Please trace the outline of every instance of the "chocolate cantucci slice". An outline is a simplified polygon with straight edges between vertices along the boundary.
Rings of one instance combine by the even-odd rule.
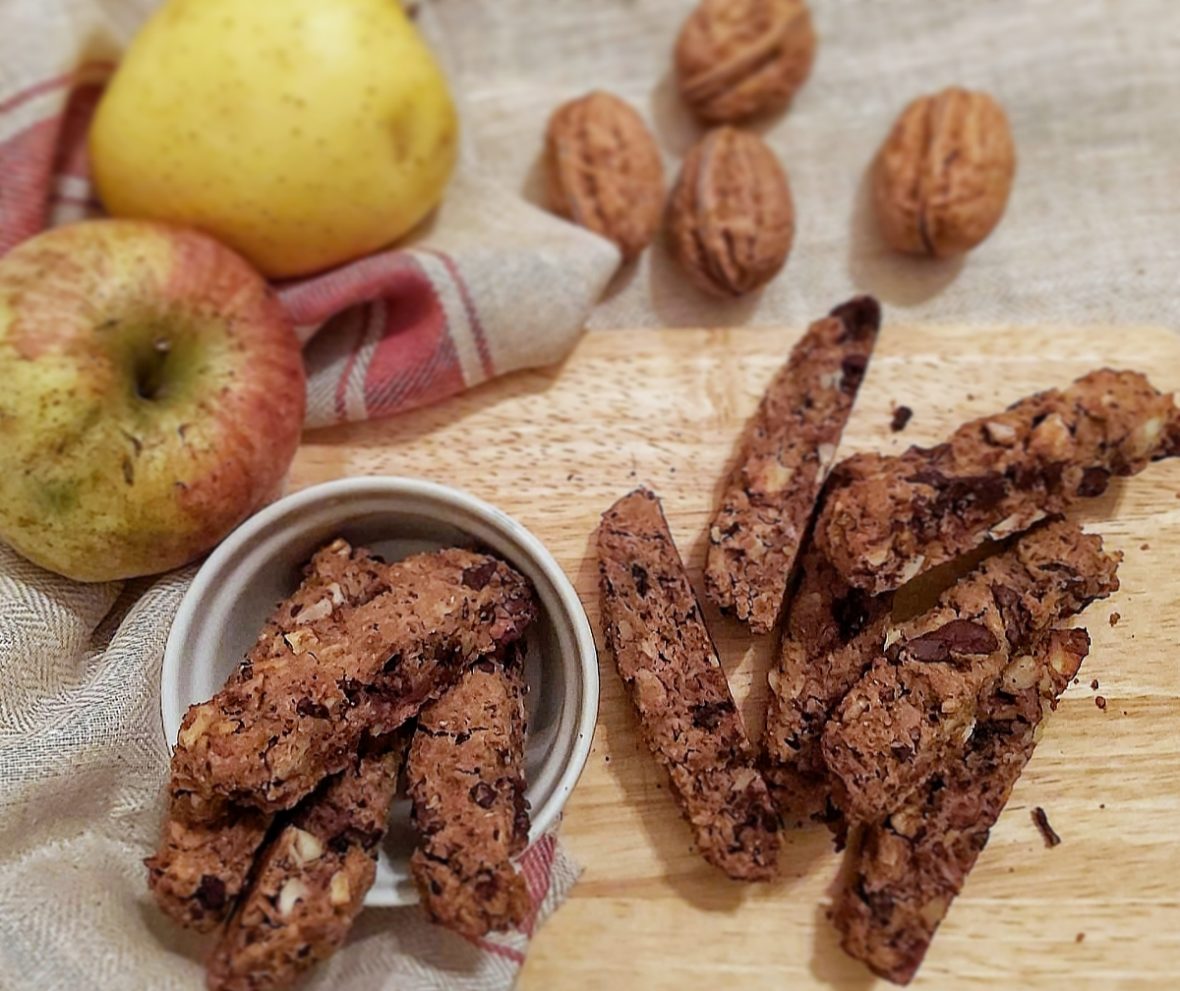
[[[456,685],[421,711],[407,760],[408,791],[412,802],[412,819],[422,838],[410,861],[425,910],[434,922],[470,938],[510,929],[524,923],[533,905],[525,879],[515,869],[511,860],[527,847],[529,826],[524,774],[525,724],[525,685],[521,669],[523,653],[511,646],[504,663],[481,662],[466,672]]]
[[[414,556],[387,567],[388,591],[356,608],[341,606],[344,621],[331,631],[301,631],[284,637],[294,656],[255,662],[248,676],[227,686],[208,702],[190,708],[183,721],[172,763],[174,786],[205,798],[221,797],[271,812],[293,807],[327,776],[345,768],[365,735],[383,735],[395,729],[457,681],[467,667],[518,640],[536,614],[536,604],[527,580],[498,559],[464,550],[452,549]]]
[[[207,987],[212,991],[273,991],[291,986],[303,972],[332,954],[344,942],[376,874],[377,847],[386,830],[405,742],[396,734],[383,742],[379,751],[352,758],[344,770],[326,782],[297,809],[291,819],[261,854],[250,885],[208,959]]]
[[[849,691],[824,730],[822,746],[836,804],[851,821],[875,823],[900,806],[945,760],[961,751],[977,720],[979,705],[994,692],[1004,669],[1012,659],[1030,650],[1053,626],[1118,588],[1116,573],[1121,555],[1103,552],[1101,538],[1084,533],[1073,523],[1053,522],[1023,535],[1011,548],[989,559],[942,594],[934,608],[888,632],[885,652]]]
[[[1053,630],[1031,655],[1019,656],[1003,673],[998,690],[980,707],[979,721],[962,756],[948,762],[899,809],[864,832],[858,849],[850,853],[852,868],[831,913],[845,951],[891,982],[905,985],[914,977],[939,926],[982,851],[1018,777],[1034,751],[1042,717],[1075,676],[1090,647],[1085,629]]]
[[[780,844],[779,817],[755,761],[753,752],[692,588],[655,495],[641,488],[620,500],[603,515],[597,539],[605,639],[639,715],[641,731],[651,752],[669,773],[673,791],[704,858],[736,880],[763,880],[772,877]]]
[[[203,798],[172,785],[169,808],[157,852],[146,860],[149,886],[161,910],[180,924],[203,932],[215,928],[230,913],[273,819],[270,814],[234,804],[220,797]],[[297,591],[277,607],[242,664],[231,676],[230,683],[239,683],[250,675],[255,664],[292,655],[285,635],[313,628],[325,636],[341,619],[341,606],[357,607],[387,589],[384,565],[363,549],[354,549],[341,539],[316,552]]]
[[[798,584],[789,601],[777,662],[769,674],[769,702],[763,740],[763,772],[785,820],[799,822],[822,817],[828,813],[830,789],[820,746],[823,730],[832,711],[882,652],[886,630],[890,620],[891,594],[873,597],[844,583],[813,543],[808,543],[802,555]]]
[[[1050,390],[1021,400],[1002,413],[964,424],[943,444],[930,449],[912,448],[898,456],[860,455],[850,461],[855,477],[826,503],[816,522],[816,541],[846,582],[874,594],[896,589],[916,575],[951,560],[987,540],[1016,534],[1084,498],[1102,494],[1111,476],[1134,475],[1152,461],[1176,453],[1180,420],[1171,394],[1161,394],[1140,373],[1103,369],[1084,376],[1064,390]]]
[[[706,594],[721,608],[732,612],[756,633],[767,633],[777,620],[801,543],[806,535],[818,495],[834,457],[877,338],[880,325],[880,307],[872,297],[858,297],[834,309],[829,316],[812,324],[769,386],[745,434],[737,466],[731,474],[711,526],[705,577]]]

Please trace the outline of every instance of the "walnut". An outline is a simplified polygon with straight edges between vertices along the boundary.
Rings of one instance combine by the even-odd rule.
[[[313,623],[331,616],[333,612],[333,604],[331,599],[327,598],[322,598],[301,611],[299,615],[299,621],[304,624]]]
[[[186,748],[192,748],[199,738],[205,734],[216,718],[213,709],[207,704],[192,707],[189,711],[193,716],[187,727],[183,725],[179,734],[180,745]]]
[[[307,885],[300,878],[292,877],[285,882],[278,895],[277,906],[280,918],[286,918],[290,916],[297,902],[307,899],[311,892]]]
[[[808,7],[802,0],[704,0],[683,24],[674,55],[681,96],[701,119],[710,123],[733,123],[755,116],[785,109],[810,72],[817,44]]]
[[[1002,672],[1001,685],[1003,691],[1013,695],[1031,688],[1038,682],[1040,675],[1040,669],[1037,659],[1025,653],[1013,659]]]
[[[335,907],[340,907],[348,904],[351,899],[351,892],[348,877],[344,872],[338,871],[332,875],[329,885],[329,895],[330,903]]]
[[[296,864],[302,866],[317,860],[323,853],[323,846],[317,837],[313,834],[294,826],[291,838],[291,855]]]
[[[887,244],[900,252],[946,257],[964,252],[981,243],[998,223],[1007,203],[1015,170],[1015,150],[1006,114],[988,94],[952,87],[935,94],[918,98],[903,111],[875,159],[872,181],[873,199],[879,224]]]
[[[298,654],[305,653],[320,643],[319,639],[313,631],[307,628],[299,628],[282,635],[293,653]]]
[[[711,130],[687,155],[669,204],[668,231],[672,252],[695,284],[716,296],[737,296],[763,286],[781,270],[789,254],[794,234],[794,209],[786,174],[772,151],[757,135],[727,127]]]
[[[636,111],[616,96],[599,90],[560,106],[550,118],[545,139],[549,205],[553,211],[615,242],[626,261],[635,258],[651,241],[658,225],[664,198],[664,176],[661,155],[652,135]]]
[[[1001,420],[996,420],[983,423],[983,429],[989,442],[999,446],[1010,447],[1014,445],[1017,439],[1017,433],[1015,427]]]

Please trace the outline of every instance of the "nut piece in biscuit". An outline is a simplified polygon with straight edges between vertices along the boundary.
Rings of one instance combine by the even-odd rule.
[[[709,123],[735,123],[751,117],[784,110],[810,73],[817,43],[808,7],[802,0],[704,0],[685,22],[676,43],[675,62],[681,96],[699,118]]]
[[[546,134],[546,164],[549,205],[554,212],[614,242],[626,261],[636,258],[651,241],[659,222],[664,196],[664,177],[662,159],[654,139],[640,115],[628,104],[611,93],[596,91],[558,107],[550,119]]]
[[[875,158],[872,179],[873,202],[881,231],[889,246],[900,252],[941,257],[960,254],[974,248],[988,236],[1003,216],[1014,177],[1016,160],[1014,144],[1007,117],[998,103],[989,94],[951,87],[936,94],[919,97],[904,110]]]

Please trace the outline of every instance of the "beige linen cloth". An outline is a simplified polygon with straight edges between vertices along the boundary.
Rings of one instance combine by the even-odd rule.
[[[786,269],[760,296],[718,304],[684,283],[661,244],[619,276],[590,319],[591,328],[804,325],[853,292],[874,292],[884,303],[886,320],[981,324],[1162,324],[1180,328],[1180,102],[1180,4],[1162,0],[810,0],[819,41],[813,73],[786,116],[759,126],[788,169],[797,212],[796,242]],[[475,149],[489,176],[539,198],[538,137],[554,105],[595,87],[609,88],[631,102],[648,120],[665,152],[670,178],[699,130],[676,99],[670,49],[692,0],[439,0],[436,4],[474,127]],[[883,247],[868,216],[864,173],[897,113],[914,96],[956,83],[993,92],[1010,115],[1018,153],[1018,173],[1006,216],[990,238],[964,260],[934,263],[897,257]]]
[[[1175,289],[1180,254],[1180,138],[1176,92],[1180,72],[1180,8],[1171,0],[813,0],[821,47],[812,77],[787,116],[762,127],[790,172],[798,215],[796,246],[784,274],[759,296],[732,303],[711,302],[682,281],[660,244],[616,278],[588,319],[592,327],[802,324],[854,291],[876,292],[890,319],[976,323],[1180,323],[1180,298]],[[145,893],[140,859],[155,841],[167,749],[158,723],[158,672],[166,630],[191,573],[150,581],[83,587],[52,579],[0,547],[0,988],[14,991],[188,989],[200,986],[194,941],[180,935],[155,912]],[[668,53],[691,0],[435,0],[422,4],[463,102],[469,149],[467,174],[537,201],[542,187],[537,162],[545,120],[558,102],[598,86],[629,98],[651,123],[666,153],[670,176],[698,130],[676,101]],[[867,214],[863,172],[892,120],[910,97],[955,82],[996,93],[1013,121],[1020,166],[1007,216],[992,237],[966,260],[933,263],[897,258],[883,250]],[[365,912],[350,947],[320,971],[308,986],[326,989],[504,987],[517,971],[507,959],[443,941],[403,912]],[[27,71],[46,35],[73,36],[77,44],[115,45],[132,34],[150,0],[0,0],[0,79]],[[551,286],[514,284],[522,312]],[[601,279],[601,268],[592,267],[571,281]],[[514,241],[527,248],[527,224]],[[603,250],[585,239],[585,253]]]

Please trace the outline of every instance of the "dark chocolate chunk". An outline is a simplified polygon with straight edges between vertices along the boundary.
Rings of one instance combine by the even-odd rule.
[[[297,715],[308,716],[324,719],[328,718],[330,714],[328,708],[321,703],[316,702],[310,698],[304,697],[299,700],[296,706]]]
[[[717,728],[726,715],[734,711],[734,705],[726,699],[719,699],[698,703],[692,707],[692,715],[693,725],[698,728],[711,731]]]
[[[1110,472],[1101,467],[1091,467],[1084,470],[1076,493],[1082,497],[1096,497],[1104,493],[1109,484]]]
[[[1006,636],[1010,644],[1020,643],[1025,641],[1032,624],[1032,617],[1021,596],[1016,590],[1003,586],[993,586],[992,592],[1004,624]]]
[[[861,589],[849,588],[844,595],[834,598],[832,602],[832,616],[836,623],[841,640],[847,643],[860,633],[869,621],[871,610],[869,598]]]
[[[214,911],[221,909],[225,905],[226,897],[226,887],[222,879],[209,875],[203,875],[195,896],[208,909]]]
[[[935,630],[905,643],[905,651],[911,659],[926,662],[944,662],[952,659],[954,655],[989,655],[999,648],[998,640],[987,627],[969,620],[956,619]]]
[[[363,686],[357,680],[350,678],[338,679],[337,684],[343,694],[350,705],[356,706],[363,690]]]
[[[531,828],[530,815],[530,804],[525,795],[525,789],[524,782],[518,780],[513,783],[514,831],[518,837],[527,837]]]
[[[896,758],[903,761],[912,757],[914,752],[913,747],[899,742],[895,742],[890,745],[891,751]]]
[[[994,474],[963,477],[951,480],[943,489],[942,500],[951,513],[962,513],[972,507],[980,510],[984,510],[1001,502],[1008,493],[1007,483],[1003,476]]]
[[[461,581],[466,586],[478,590],[483,589],[497,572],[497,563],[493,560],[489,560],[481,564],[464,570],[461,577]]]

